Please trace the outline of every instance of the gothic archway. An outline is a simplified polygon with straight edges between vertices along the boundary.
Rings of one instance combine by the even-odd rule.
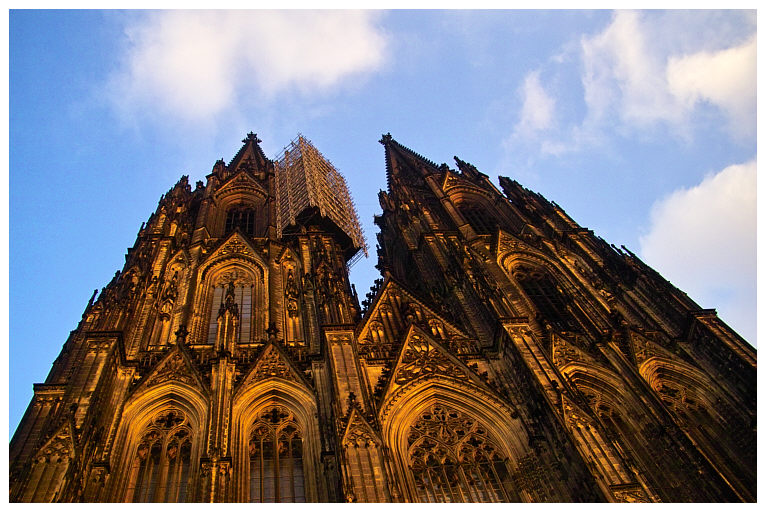
[[[755,475],[756,453],[752,448],[756,443],[755,431],[751,426],[752,418],[742,413],[742,409],[736,404],[713,382],[700,371],[684,362],[655,356],[643,362],[639,371],[675,419],[679,426],[706,457],[727,473],[726,478],[736,488],[736,492],[746,500],[755,500],[756,479],[741,478],[736,475]]]
[[[281,405],[269,404],[260,409],[250,430],[248,448],[249,503],[287,502],[298,503],[305,502],[305,488],[303,458],[303,442],[301,430],[293,412]]]
[[[231,453],[234,470],[234,500],[241,502],[313,502],[322,501],[323,490],[319,488],[319,474],[321,470],[319,441],[320,437],[315,395],[300,384],[281,378],[267,378],[236,392],[232,405]]]
[[[153,417],[140,436],[140,440],[130,463],[125,498],[125,502],[167,502],[171,503],[186,502],[190,497],[188,483],[191,470],[191,445],[194,437],[186,416],[179,410],[173,408],[162,411]]]
[[[465,502],[484,503],[512,501],[512,497],[503,484],[510,482],[508,462],[491,437],[486,427],[473,417],[454,408],[435,402],[418,416],[410,427],[407,439],[408,449],[408,465],[415,484],[418,502]]]
[[[198,499],[193,491],[198,477],[198,469],[207,423],[208,400],[200,391],[180,382],[171,381],[150,387],[138,395],[130,398],[125,406],[115,440],[111,463],[113,468],[118,469],[111,481],[111,496],[119,496],[123,502],[190,502]]]
[[[234,342],[246,344],[263,338],[267,319],[264,273],[260,267],[237,261],[228,261],[206,270],[203,280],[199,285],[195,310],[198,315],[197,342],[214,345],[219,333],[219,320],[230,306],[236,304],[237,327]]]
[[[512,475],[518,468],[518,463],[529,451],[526,434],[520,422],[511,417],[511,412],[503,402],[473,386],[467,386],[452,379],[437,377],[411,386],[403,396],[386,401],[381,408],[381,423],[384,442],[389,446],[393,459],[393,469],[405,501],[420,502],[491,502],[526,501],[524,493],[513,484]]]

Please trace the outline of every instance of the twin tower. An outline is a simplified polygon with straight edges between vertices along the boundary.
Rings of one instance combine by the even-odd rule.
[[[183,178],[164,195],[127,253],[125,267],[90,301],[43,384],[34,384],[34,396],[10,444],[10,501],[26,502],[667,502],[754,501],[756,497],[756,351],[709,310],[704,310],[626,249],[616,249],[573,221],[561,208],[507,178],[500,178],[500,191],[472,165],[455,157],[457,169],[436,164],[383,135],[388,190],[379,194],[382,211],[376,218],[379,279],[361,303],[348,277],[348,262],[368,251],[343,176],[303,137],[296,138],[278,161],[267,159],[252,132],[231,162],[217,161],[204,184]]]

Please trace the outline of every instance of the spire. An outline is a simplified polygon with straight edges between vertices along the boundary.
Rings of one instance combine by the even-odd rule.
[[[259,144],[263,141],[258,138],[257,134],[251,131],[242,140],[243,145],[228,165],[228,171],[235,171],[242,166],[254,173],[263,172],[272,167],[272,163],[265,155]]]
[[[392,178],[395,176],[401,176],[405,181],[414,182],[420,182],[425,174],[432,172],[442,172],[446,166],[445,164],[439,165],[394,140],[390,133],[384,134],[379,142],[384,146],[385,152],[387,183],[390,192],[392,189]]]
[[[454,159],[458,168],[463,175],[471,178],[475,180],[488,177],[486,174],[482,173],[473,165],[460,159],[460,158],[454,155]]]

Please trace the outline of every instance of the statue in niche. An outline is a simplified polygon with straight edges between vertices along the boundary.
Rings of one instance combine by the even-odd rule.
[[[292,268],[289,268],[288,271],[285,288],[286,306],[289,316],[294,317],[298,316],[298,298],[299,292],[293,272]]]
[[[176,299],[178,290],[178,271],[176,270],[174,274],[166,286],[163,295],[163,299],[173,301]]]

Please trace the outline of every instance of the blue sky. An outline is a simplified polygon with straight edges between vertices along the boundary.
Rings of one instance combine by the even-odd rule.
[[[311,140],[347,178],[371,249],[371,257],[356,264],[351,277],[362,298],[375,277],[375,232],[371,217],[380,211],[376,192],[386,186],[381,134],[386,133],[432,160],[454,166],[454,154],[491,176],[508,175],[563,207],[575,220],[616,246],[624,244],[704,307],[713,308],[752,344],[756,344],[756,16],[754,11],[501,11],[229,12],[11,11],[9,23],[9,163],[10,167],[9,424],[11,435],[31,397],[33,382],[42,382],[94,290],[104,287],[124,262],[124,254],[161,196],[184,174],[201,181],[218,158],[231,159],[247,131],[257,132],[267,155],[274,156],[300,132]]]

